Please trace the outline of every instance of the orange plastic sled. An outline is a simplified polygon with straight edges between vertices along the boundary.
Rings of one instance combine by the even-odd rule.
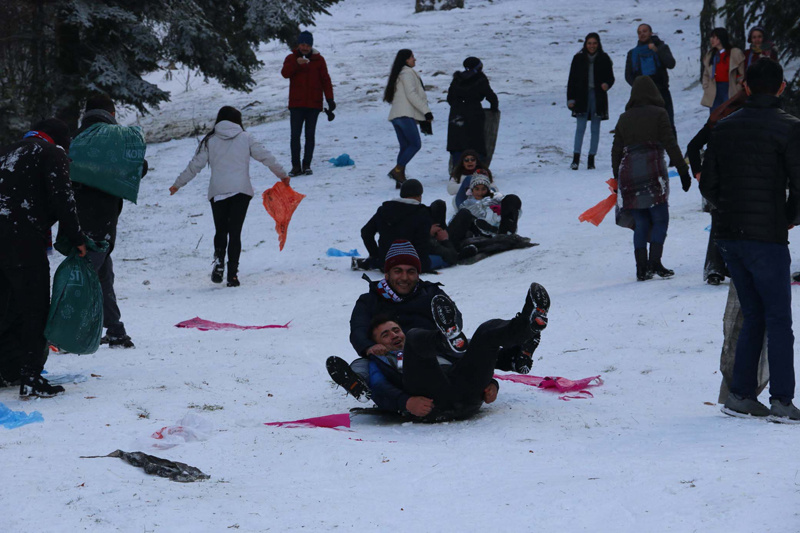
[[[583,222],[588,221],[598,227],[605,217],[614,207],[617,201],[617,193],[615,192],[617,188],[617,183],[616,179],[612,178],[606,182],[612,192],[608,197],[579,215],[579,221]]]
[[[305,196],[295,191],[289,186],[280,181],[271,188],[265,191],[262,196],[265,209],[275,221],[275,228],[279,238],[279,245],[281,251],[284,247],[287,236],[288,226],[294,212]]]

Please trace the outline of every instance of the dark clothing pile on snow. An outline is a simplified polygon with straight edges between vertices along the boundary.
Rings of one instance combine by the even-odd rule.
[[[399,301],[395,301],[378,292],[379,281],[371,281],[369,285],[369,291],[359,297],[353,310],[350,321],[350,340],[351,344],[359,355],[364,356],[367,349],[375,344],[369,328],[371,320],[379,314],[387,314],[394,317],[405,333],[413,328],[436,329],[431,309],[431,302],[434,296],[444,293],[439,284],[420,280],[412,293],[404,297]]]
[[[616,80],[613,73],[613,64],[609,56],[605,52],[597,51],[592,63],[590,54],[584,49],[574,56],[570,68],[567,91],[567,101],[575,101],[572,110],[572,116],[579,116],[587,113],[589,101],[589,90],[593,91],[595,96],[596,115],[606,121],[609,117],[608,110],[608,92],[602,89],[602,84],[607,84],[610,90]],[[593,75],[592,84],[589,78],[590,69]]]
[[[778,97],[760,94],[749,97],[743,108],[717,124],[713,131],[705,157],[700,185],[701,194],[718,210],[714,235],[715,239],[750,240],[783,244],[788,243],[788,225],[800,224],[800,120],[783,111]],[[789,190],[788,200],[786,194],[787,182]]]
[[[386,254],[394,240],[409,240],[419,255],[423,271],[430,271],[429,245],[432,222],[429,208],[416,200],[401,198],[384,202],[374,215],[361,230],[361,236],[370,257],[378,268],[382,268]],[[375,234],[381,234],[376,245]]]
[[[448,92],[447,101],[450,106],[447,143],[447,151],[452,152],[461,152],[468,149],[472,149],[483,155],[487,154],[484,128],[485,116],[481,103],[485,98],[489,103],[492,110],[498,110],[498,98],[491,88],[487,76],[482,72],[471,70],[455,72]]]

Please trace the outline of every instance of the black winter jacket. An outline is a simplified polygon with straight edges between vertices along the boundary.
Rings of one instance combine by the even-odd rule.
[[[494,111],[498,109],[498,98],[491,88],[487,76],[482,72],[460,71],[455,73],[448,91],[447,101],[450,105],[450,110],[448,126],[447,150],[451,152],[461,152],[468,149],[474,150],[481,154],[486,155],[486,147],[484,129],[485,117],[481,102],[486,99]]]
[[[48,230],[58,220],[60,229],[73,245],[77,246],[85,243],[76,212],[76,206],[69,180],[69,158],[62,148],[39,138],[28,138],[14,144],[0,148],[0,250],[0,263],[11,266],[39,265],[47,260]]]
[[[377,292],[378,281],[369,281],[369,291],[358,298],[352,313],[350,321],[350,340],[351,344],[360,356],[365,356],[366,350],[375,344],[370,334],[369,328],[371,320],[377,315],[385,313],[396,317],[398,323],[405,333],[414,328],[437,329],[431,311],[431,300],[438,294],[445,294],[438,284],[420,280],[415,290],[401,301],[397,302],[385,298]]]
[[[589,58],[586,50],[582,50],[573,57],[570,69],[567,91],[567,100],[576,102],[571,112],[573,117],[586,113],[588,108],[589,82],[588,76],[589,70]],[[608,99],[607,92],[600,87],[604,82],[611,88],[615,81],[613,70],[613,64],[609,56],[604,52],[598,52],[595,58],[593,70],[594,74],[594,87],[597,115],[603,120],[607,120],[609,116],[608,111]]]
[[[423,271],[430,272],[429,246],[432,221],[429,207],[412,200],[402,199],[397,199],[384,202],[374,215],[361,230],[361,236],[370,257],[382,268],[386,254],[394,241],[400,239],[410,241],[418,253]],[[376,233],[380,234],[378,243],[374,242]]]
[[[80,219],[81,225],[87,236],[98,241],[103,240],[108,241],[109,245],[108,253],[113,252],[116,236],[118,219],[124,206],[122,199],[90,186],[78,183],[73,183],[78,212]],[[92,125],[99,123],[116,124],[116,120],[112,114],[101,110],[92,110],[86,113],[76,136]],[[143,168],[143,176],[147,173],[148,167],[146,159]]]
[[[778,97],[760,94],[749,97],[743,108],[720,121],[713,130],[704,161],[700,183],[700,192],[717,210],[713,239],[751,240],[784,244],[788,243],[788,226],[800,224],[800,120],[783,111]],[[787,184],[789,191],[788,200],[786,194]]]

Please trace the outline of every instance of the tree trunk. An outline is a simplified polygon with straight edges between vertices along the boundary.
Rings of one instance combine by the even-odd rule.
[[[416,0],[416,7],[415,12],[431,11],[438,10],[449,10],[457,8],[464,8],[464,0]]]
[[[702,77],[704,68],[702,60],[709,49],[709,37],[712,30],[714,29],[716,20],[716,0],[703,0],[703,7],[700,14],[700,60],[700,78],[702,81]]]

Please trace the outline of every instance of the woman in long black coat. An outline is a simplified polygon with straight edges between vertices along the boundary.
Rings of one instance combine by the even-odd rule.
[[[452,81],[448,91],[447,101],[451,107],[449,116],[447,149],[451,154],[451,166],[457,164],[460,159],[461,152],[470,149],[474,150],[480,154],[481,158],[485,158],[487,152],[484,129],[485,117],[481,103],[485,98],[489,103],[493,111],[498,111],[498,98],[491,88],[487,77],[482,71],[483,65],[477,57],[468,57],[463,63],[465,70],[454,73]]]
[[[614,84],[613,64],[609,56],[603,51],[598,33],[590,33],[585,37],[583,49],[573,57],[570,70],[567,91],[567,104],[572,112],[572,116],[577,118],[577,125],[574,143],[572,169],[577,171],[587,122],[591,120],[591,141],[587,165],[588,169],[595,169],[594,157],[598,150],[601,120],[608,120],[608,101],[607,92]]]

